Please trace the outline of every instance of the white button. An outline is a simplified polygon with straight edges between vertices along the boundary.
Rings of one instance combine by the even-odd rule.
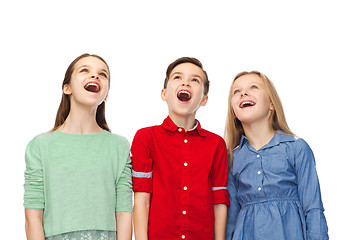
[[[189,141],[186,139],[185,138],[184,143],[187,143]]]
[[[258,171],[257,174],[260,175],[261,173],[261,171]]]
[[[259,186],[258,191],[261,191],[263,189],[260,187]]]
[[[182,188],[185,190],[187,190],[187,187],[185,186]]]
[[[258,158],[261,156],[258,154],[257,157]]]
[[[186,215],[186,211],[185,210],[182,212],[185,216]]]
[[[187,237],[184,235],[182,235],[181,238],[184,239]]]
[[[185,161],[184,166],[188,166],[188,163],[186,162]]]
[[[181,132],[182,132],[182,128],[179,128],[178,131]]]

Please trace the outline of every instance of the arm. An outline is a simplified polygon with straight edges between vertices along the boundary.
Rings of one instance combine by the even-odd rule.
[[[138,240],[147,240],[148,238],[147,232],[148,227],[148,223],[150,204],[150,193],[140,192],[136,192],[134,195],[134,225],[135,239]]]
[[[227,151],[225,143],[222,138],[219,142],[214,158],[213,165],[211,171],[211,175],[213,198],[214,205],[215,223],[215,227],[214,232],[215,240],[224,240],[225,238],[226,227],[227,211],[227,205],[229,205],[229,198],[227,188],[228,163]]]
[[[131,240],[132,238],[132,213],[130,212],[116,212],[116,216],[115,214],[116,220],[117,238],[117,240]]]
[[[43,240],[45,239],[43,227],[43,210],[41,209],[25,209],[25,228],[26,232],[27,240]]]
[[[227,220],[226,235],[226,239],[229,240],[233,238],[234,230],[235,230],[236,222],[240,210],[240,206],[236,199],[237,194],[237,190],[234,177],[233,177],[231,171],[228,176],[228,181],[227,186],[229,194],[230,204],[229,208],[228,206]]]
[[[151,151],[149,146],[153,140],[151,135],[149,131],[145,129],[137,132],[134,138],[131,149],[133,169],[133,180],[134,200],[133,218],[134,224],[135,240],[148,240],[148,227],[150,206],[151,194],[153,191],[153,184],[152,180],[153,174],[153,162],[151,156]]]
[[[130,149],[128,141],[126,139],[126,143],[121,159],[125,159],[125,165],[121,174],[116,183],[116,204],[115,211],[117,238],[119,240],[132,240],[132,184],[131,167],[132,169],[130,154]]]
[[[214,205],[215,223],[215,233],[214,231],[215,240],[225,240],[226,225],[227,217],[227,206],[224,204],[216,204],[218,205]]]
[[[44,240],[43,218],[43,214],[45,205],[44,197],[44,193],[43,172],[41,159],[39,142],[38,138],[34,138],[27,146],[25,156],[26,165],[25,176],[24,191],[25,223],[25,229],[28,240]]]
[[[328,240],[328,230],[326,220],[324,214],[324,210],[323,205],[321,199],[320,187],[315,165],[315,161],[314,156],[308,144],[304,140],[300,139],[296,141],[295,169],[297,177],[298,185],[298,193],[300,201],[302,205],[306,221],[306,228],[307,236],[308,240]]]

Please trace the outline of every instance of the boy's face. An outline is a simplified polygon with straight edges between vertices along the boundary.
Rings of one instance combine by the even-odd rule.
[[[183,63],[178,65],[174,68],[170,74],[166,89],[162,89],[161,96],[162,100],[167,102],[169,111],[169,115],[173,116],[184,117],[188,117],[192,116],[195,117],[197,109],[201,106],[206,105],[208,99],[208,95],[204,95],[204,90],[205,74],[201,68],[191,63]]]

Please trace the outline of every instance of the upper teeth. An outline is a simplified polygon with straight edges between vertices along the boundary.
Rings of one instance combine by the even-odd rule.
[[[190,93],[188,91],[182,90],[178,92],[180,93],[178,94],[182,93],[190,95]]]
[[[89,83],[85,86],[87,87],[92,85],[97,87],[98,89],[99,85],[95,83]]]
[[[250,101],[246,101],[240,104],[242,105],[240,106],[241,108],[245,106],[245,105],[249,105],[254,106],[255,104],[255,103]]]

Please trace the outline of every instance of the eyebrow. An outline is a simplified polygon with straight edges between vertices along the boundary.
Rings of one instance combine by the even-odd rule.
[[[91,66],[87,65],[83,65],[81,66],[80,66],[76,69],[84,68],[88,68]],[[100,71],[102,71],[108,74],[108,71],[104,69],[100,69]]]
[[[174,75],[179,74],[180,75],[184,75],[184,73],[182,72],[175,72],[171,74],[170,77],[172,77]],[[193,77],[197,77],[201,79],[203,78],[197,74],[192,74]]]

